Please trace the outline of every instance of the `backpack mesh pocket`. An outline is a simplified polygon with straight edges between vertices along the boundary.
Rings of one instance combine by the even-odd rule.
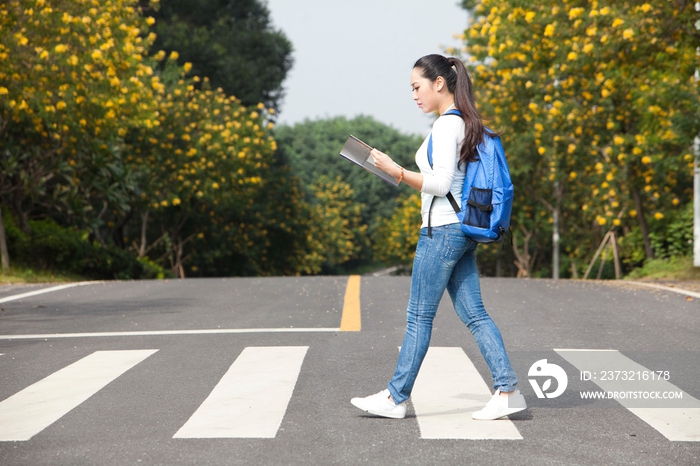
[[[485,189],[472,187],[470,191],[464,223],[468,225],[486,229],[490,228],[490,215],[493,209],[492,202],[492,189]]]

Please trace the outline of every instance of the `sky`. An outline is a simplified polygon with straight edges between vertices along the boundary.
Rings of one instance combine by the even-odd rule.
[[[409,78],[413,64],[421,56],[432,53],[444,54],[447,47],[461,48],[462,43],[452,35],[462,33],[467,26],[467,12],[458,6],[459,0],[266,0],[274,28],[283,31],[292,44],[294,64],[283,84],[285,95],[277,123],[291,125],[308,119],[314,120],[340,116],[351,118],[360,115],[367,115],[406,134],[428,135],[434,117],[422,113],[412,99]]]

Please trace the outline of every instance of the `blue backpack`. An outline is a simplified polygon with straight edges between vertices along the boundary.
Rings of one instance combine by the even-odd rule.
[[[501,240],[505,233],[509,229],[514,191],[503,147],[498,136],[492,136],[485,132],[483,143],[477,147],[478,155],[478,161],[468,163],[467,169],[462,190],[461,207],[449,191],[446,196],[456,213],[461,224],[462,232],[477,243],[488,243]],[[432,133],[428,143],[428,158],[431,169],[433,167],[432,150]],[[450,110],[443,115],[460,115],[459,110]],[[428,226],[428,231],[431,236],[430,215],[429,211]]]

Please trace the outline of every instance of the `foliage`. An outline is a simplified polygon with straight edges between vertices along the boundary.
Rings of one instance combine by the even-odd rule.
[[[700,280],[700,269],[693,266],[693,258],[690,254],[689,256],[676,256],[665,258],[649,259],[645,261],[644,265],[631,271],[625,278],[628,279],[646,279],[687,280]]]
[[[297,212],[305,212],[296,180],[284,167],[271,134],[273,111],[260,102],[248,107],[219,89],[213,90],[207,79],[189,75],[193,64],[177,65],[178,52],[149,54],[156,34],[147,31],[156,21],[143,15],[135,0],[84,0],[73,2],[17,0],[0,5],[0,56],[4,65],[0,73],[0,200],[11,208],[23,231],[32,241],[40,239],[31,235],[32,218],[53,218],[69,231],[88,231],[87,244],[97,241],[102,249],[93,249],[95,264],[82,264],[98,275],[104,261],[129,269],[133,264],[125,258],[127,248],[144,263],[153,262],[185,277],[186,268],[195,275],[301,274],[306,245],[304,232],[295,225]],[[55,233],[49,236],[65,241],[69,252],[85,249],[74,236]],[[134,270],[125,272],[132,277],[141,273]],[[123,250],[113,254],[112,244]]]
[[[353,224],[365,225],[367,241],[361,242],[362,250],[351,255],[357,263],[350,264],[354,266],[375,261],[373,247],[381,248],[382,234],[377,231],[382,221],[390,218],[398,208],[399,196],[407,189],[401,185],[398,189],[343,159],[338,155],[349,134],[353,134],[367,143],[390,155],[398,164],[410,167],[415,165],[414,155],[422,140],[417,136],[408,136],[367,116],[359,116],[352,119],[341,117],[312,121],[308,120],[293,126],[281,126],[275,129],[275,136],[281,150],[289,161],[292,171],[299,176],[305,195],[306,202],[316,207],[319,194],[317,186],[339,178],[352,187],[352,200],[359,207],[358,218],[347,219]],[[412,226],[417,231],[420,223],[416,223]],[[328,223],[321,218],[320,222]]]
[[[61,271],[87,278],[98,279],[120,279],[163,278],[166,274],[162,268],[151,262],[137,259],[126,251],[115,247],[104,247],[94,242],[89,242],[87,232],[61,227],[51,220],[30,221],[31,233],[27,234],[17,227],[8,214],[4,221],[11,255],[19,266],[31,267],[43,270]]]
[[[693,204],[688,202],[683,209],[669,212],[662,219],[650,221],[650,237],[657,259],[664,259],[691,256],[693,251]],[[620,248],[623,263],[630,269],[644,266],[646,260],[641,232],[639,227],[635,227],[620,239]]]
[[[407,265],[412,263],[419,236],[419,227],[421,223],[421,198],[420,193],[416,192],[403,197],[398,207],[390,218],[381,218],[374,245],[374,258],[388,264],[402,264]]]
[[[308,207],[301,199],[297,180],[276,154],[254,197],[250,198],[247,205],[232,205],[228,203],[212,203],[199,212],[193,211],[193,224],[199,228],[200,233],[193,241],[190,275],[209,276],[246,275],[296,275],[307,272],[308,268],[304,260],[307,248],[305,221],[308,217]]]
[[[190,267],[197,274],[243,274],[294,273],[294,267],[269,270],[267,254],[273,244],[268,236],[268,227],[279,228],[293,236],[292,223],[271,222],[267,213],[277,211],[276,199],[267,195],[269,187],[285,175],[271,170],[276,143],[267,132],[273,125],[264,121],[265,107],[261,104],[252,109],[245,108],[236,98],[225,95],[220,89],[210,90],[207,78],[185,78],[188,67],[180,68],[175,63],[176,56],[172,54],[165,61],[166,91],[158,99],[158,124],[129,134],[125,141],[131,152],[126,161],[140,172],[142,189],[132,201],[134,209],[142,213],[142,224],[126,233],[127,244],[137,242],[139,254],[144,255],[148,251],[169,262],[172,268],[182,274],[186,255],[183,247],[191,241],[205,255]],[[236,252],[238,261],[228,262],[227,267],[221,262]],[[141,237],[141,228],[148,228],[146,238]],[[164,53],[158,53],[155,58],[164,60]],[[286,200],[293,201],[295,196],[289,196]],[[194,86],[202,81],[201,89]]]
[[[414,155],[422,140],[417,136],[408,136],[367,116],[360,116],[350,120],[341,117],[305,122],[291,126],[276,127],[275,136],[280,148],[288,158],[292,170],[299,176],[303,186],[309,187],[314,185],[322,175],[332,179],[340,178],[352,186],[357,201],[363,205],[362,222],[367,225],[371,237],[376,230],[379,219],[389,218],[397,207],[397,200],[403,189],[403,185],[398,189],[343,159],[338,155],[349,134],[353,134],[367,143],[390,155],[398,164],[409,167],[414,166]]]
[[[35,269],[30,267],[16,266],[13,265],[8,271],[3,271],[0,275],[0,284],[14,284],[37,283],[59,283],[72,282],[84,280],[84,277],[63,272],[49,271],[41,269]]]
[[[279,109],[283,93],[282,84],[292,65],[292,45],[282,32],[273,29],[265,3],[260,0],[198,0],[195,8],[189,0],[167,0],[157,11],[145,10],[155,18],[153,29],[157,35],[154,45],[155,50],[163,50],[169,54],[174,51],[178,52],[180,64],[191,63],[193,74],[208,77],[215,89],[220,87],[228,96],[234,96],[248,107],[261,102],[268,107]]]
[[[0,58],[4,66],[0,70],[0,137],[2,156],[0,163],[0,196],[8,202],[25,230],[28,211],[42,204],[84,225],[97,228],[108,205],[123,209],[127,191],[133,188],[131,175],[124,167],[119,138],[130,128],[150,125],[154,116],[153,93],[162,86],[143,56],[154,37],[141,35],[148,29],[147,20],[138,15],[132,6],[133,2],[120,0],[63,2],[42,0],[14,0],[0,4]]]
[[[354,200],[353,191],[349,183],[342,181],[340,177],[333,180],[322,174],[310,188],[315,198],[311,207],[310,220],[307,225],[308,250],[304,262],[304,273],[333,272],[342,271],[341,266],[353,259],[358,259],[359,254],[368,243],[367,232],[367,225],[362,223],[360,214],[361,205]]]
[[[657,258],[681,257],[692,254],[693,248],[693,204],[688,202],[682,210],[669,212],[663,219],[656,220],[652,225],[652,231],[650,235],[653,249]]]
[[[643,265],[647,258],[644,248],[644,244],[640,228],[636,227],[628,231],[625,235],[618,239],[618,244],[620,252],[620,258],[622,263],[625,268],[630,270]]]
[[[157,1],[135,0],[10,0],[0,4],[0,200],[4,208],[10,251],[20,264],[59,268],[98,278],[157,277],[166,268],[179,276],[312,274],[340,272],[376,261],[410,263],[418,232],[418,195],[384,183],[336,155],[350,132],[392,156],[399,163],[410,168],[421,137],[404,135],[368,117],[326,119],[277,128],[273,139],[273,124],[292,50],[284,37],[270,28],[267,9],[257,0],[236,1],[206,0],[193,9],[189,3],[172,0],[158,12]],[[617,230],[625,268],[649,267],[651,256],[674,259],[690,254],[692,138],[700,132],[699,101],[693,74],[698,63],[695,3],[684,0],[654,4],[641,1],[577,0],[536,4],[519,0],[464,0],[464,6],[473,10],[473,21],[464,34],[465,54],[475,75],[478,100],[492,127],[505,130],[502,136],[516,187],[512,251],[481,247],[481,272],[510,274],[513,260],[520,275],[539,276],[549,274],[553,214],[558,214],[563,252],[562,269],[582,272],[606,232]]]
[[[486,113],[493,116],[495,127],[506,129],[502,136],[516,187],[514,222],[516,245],[527,234],[535,241],[531,246],[540,259],[532,264],[536,269],[550,262],[545,240],[552,232],[552,215],[559,212],[563,250],[570,260],[584,261],[591,255],[608,229],[630,229],[637,224],[645,244],[645,256],[653,257],[649,221],[661,219],[691,197],[692,138],[700,131],[699,100],[693,74],[697,63],[694,1],[650,3],[639,1],[614,2],[610,0],[529,3],[516,0],[506,1],[483,0],[466,3],[473,7],[474,20],[462,36],[474,75],[478,98]]]

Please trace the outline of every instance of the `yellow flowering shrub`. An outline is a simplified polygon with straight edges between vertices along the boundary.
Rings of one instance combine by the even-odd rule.
[[[407,265],[412,263],[419,236],[421,220],[420,209],[421,202],[420,193],[414,192],[405,197],[401,202],[399,207],[391,217],[383,220],[376,234],[377,240],[374,246],[375,259],[389,264],[398,263]]]
[[[248,273],[266,274],[269,250],[275,245],[270,232],[276,228],[287,234],[293,234],[294,221],[272,222],[266,219],[275,208],[275,200],[264,197],[271,183],[276,181],[271,175],[275,143],[265,124],[266,107],[246,108],[234,97],[225,95],[220,89],[214,90],[209,87],[207,78],[187,77],[187,67],[177,67],[175,52],[166,59],[162,53],[155,57],[167,60],[163,75],[164,87],[156,96],[157,117],[153,126],[132,131],[126,139],[129,148],[128,163],[148,180],[134,206],[143,211],[154,211],[157,230],[165,231],[172,242],[184,245],[189,241],[201,246],[226,238],[225,244],[217,243],[216,248],[238,253],[256,263]],[[200,266],[195,266],[200,273],[211,273],[214,266],[198,259]],[[170,256],[176,271],[180,265],[173,246]],[[161,236],[154,234],[151,241],[157,241]]]
[[[152,82],[158,83],[151,67],[144,62],[144,56],[153,38],[143,35],[147,30],[147,22],[136,12],[137,2],[130,0],[87,0],[66,2],[42,0],[10,0],[0,5],[0,77],[6,96],[2,101],[2,125],[29,123],[36,129],[38,135],[50,141],[49,145],[64,151],[75,151],[73,139],[81,135],[85,137],[105,136],[132,126],[146,125],[154,115]]]
[[[566,254],[579,260],[590,256],[606,231],[612,227],[639,227],[647,233],[646,221],[662,220],[661,211],[673,208],[673,199],[689,199],[691,166],[684,157],[692,147],[692,139],[700,130],[698,89],[692,77],[697,63],[692,27],[696,17],[693,3],[634,4],[604,0],[593,2],[544,2],[530,8],[534,14],[528,14],[517,1],[475,0],[474,16],[465,33],[465,52],[471,56],[478,102],[486,114],[494,118],[490,126],[504,130],[502,138],[517,191],[513,214],[517,237],[525,230],[537,237],[552,230],[550,224],[530,214],[544,207],[549,212],[559,211],[561,237]]]
[[[362,248],[368,246],[367,225],[362,224],[360,218],[361,205],[353,200],[353,191],[349,184],[338,178],[333,180],[321,175],[316,185],[311,187],[317,201],[312,206],[306,232],[308,249],[304,258],[301,272],[309,274],[314,274],[322,272],[333,272],[335,267],[357,257]]]
[[[305,247],[294,221],[303,210],[295,180],[275,161],[276,144],[270,133],[272,113],[262,105],[247,109],[236,99],[210,87],[206,78],[186,77],[193,65],[176,66],[178,54],[150,51],[155,35],[148,30],[155,20],[142,14],[143,6],[157,7],[158,1],[116,0],[11,0],[0,3],[0,142],[4,157],[0,161],[0,199],[12,195],[21,225],[27,225],[22,213],[39,204],[44,211],[61,211],[66,223],[89,228],[93,237],[103,243],[110,241],[161,264],[183,277],[186,271],[208,274],[248,274],[299,273]],[[162,71],[159,62],[168,63]]]
[[[0,144],[4,156],[0,162],[0,197],[10,193],[15,200],[14,211],[25,226],[25,212],[37,205],[47,206],[62,213],[81,227],[90,227],[98,240],[102,240],[99,229],[107,224],[106,219],[112,209],[123,211],[128,208],[126,199],[133,179],[123,166],[120,140],[130,128],[154,125],[156,112],[154,92],[158,87],[158,79],[144,57],[153,39],[135,0],[85,0],[65,2],[54,0],[8,0],[0,4]]]

